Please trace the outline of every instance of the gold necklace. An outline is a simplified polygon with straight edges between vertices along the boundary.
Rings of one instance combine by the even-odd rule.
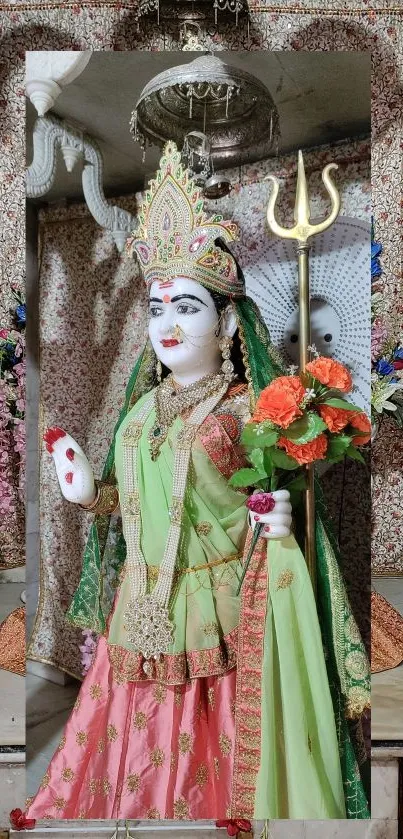
[[[161,445],[165,440],[173,421],[187,410],[207,399],[224,385],[224,374],[219,372],[215,374],[210,374],[188,385],[182,386],[178,385],[171,374],[159,385],[155,392],[155,397],[154,401],[156,414],[156,420],[148,435],[151,456],[154,461],[158,456]]]

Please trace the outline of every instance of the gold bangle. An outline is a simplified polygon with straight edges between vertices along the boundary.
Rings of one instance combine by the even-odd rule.
[[[88,505],[80,505],[81,508],[96,515],[108,515],[113,513],[119,506],[119,491],[115,485],[100,481],[95,480],[96,494],[95,499]]]

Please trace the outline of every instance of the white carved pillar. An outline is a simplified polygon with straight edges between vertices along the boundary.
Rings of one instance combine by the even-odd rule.
[[[52,106],[64,87],[76,79],[86,67],[92,55],[92,51],[27,51],[26,56],[26,94],[36,109],[39,116],[43,116]]]

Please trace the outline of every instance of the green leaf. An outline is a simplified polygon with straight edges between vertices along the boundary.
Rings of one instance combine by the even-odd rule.
[[[292,470],[297,468],[298,464],[296,460],[292,457],[286,454],[287,453],[280,449],[274,449],[271,453],[272,460],[275,466],[287,470]]]
[[[266,472],[264,464],[264,455],[263,450],[259,448],[254,448],[248,455],[249,458],[253,465],[259,472],[262,477],[266,475]]]
[[[273,446],[277,441],[279,437],[279,433],[268,427],[265,429],[264,424],[260,423],[247,423],[244,427],[241,436],[241,441],[244,445],[261,448]],[[258,433],[259,429],[261,433]]]
[[[361,409],[357,406],[351,403],[346,400],[339,398],[330,398],[321,403],[322,404],[327,405],[331,407],[357,412],[361,412]]]
[[[301,418],[294,421],[288,428],[283,431],[283,436],[297,444],[304,444],[313,440],[321,434],[327,428],[326,424],[319,415],[313,412],[306,412]]]
[[[351,437],[347,435],[337,434],[337,435],[330,436],[326,453],[326,460],[330,462],[337,462],[343,459],[351,443]]]
[[[347,449],[346,452],[346,456],[347,456],[364,464],[364,466],[366,462],[364,458],[361,453],[354,445],[350,445]]]
[[[249,468],[243,468],[234,473],[229,480],[229,484],[236,487],[245,487],[253,485],[262,479],[262,475],[259,471]]]
[[[272,455],[275,450],[270,448],[266,448],[264,451],[264,467],[267,475],[269,478],[272,474],[273,470],[273,464]]]

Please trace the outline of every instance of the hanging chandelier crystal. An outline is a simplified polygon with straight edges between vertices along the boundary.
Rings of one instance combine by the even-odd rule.
[[[143,159],[148,145],[163,147],[168,140],[173,140],[180,149],[185,146],[185,138],[197,132],[206,136],[210,145],[210,160],[215,169],[241,165],[266,158],[275,151],[279,135],[279,124],[278,113],[270,93],[265,84],[248,72],[224,62],[215,55],[206,54],[187,64],[180,65],[167,70],[150,80],[141,93],[131,117],[130,127],[133,139],[143,148]]]

